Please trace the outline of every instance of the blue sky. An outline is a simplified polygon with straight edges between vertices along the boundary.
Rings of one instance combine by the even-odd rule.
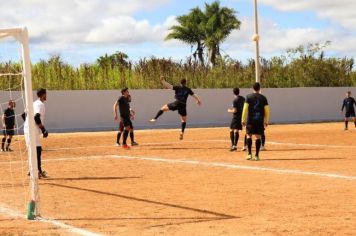
[[[0,27],[9,27],[21,25],[26,25],[29,29],[31,40],[31,57],[33,62],[54,54],[60,54],[66,62],[76,65],[85,62],[93,62],[100,56],[106,53],[110,54],[118,50],[125,52],[134,61],[144,57],[170,57],[176,60],[184,59],[191,54],[191,47],[176,41],[164,42],[164,38],[167,34],[170,26],[175,24],[175,16],[188,13],[191,8],[198,6],[204,9],[204,2],[210,3],[214,1],[145,0],[79,0],[75,1],[67,0],[15,0],[3,2],[0,11]],[[333,43],[328,49],[328,55],[355,57],[356,49],[355,43],[356,16],[353,1],[349,0],[341,0],[337,2],[329,0],[301,0],[297,1],[287,0],[259,0],[259,12],[261,43],[261,56],[268,58],[275,55],[283,54],[287,49],[312,42],[323,42],[330,39]],[[245,61],[254,56],[254,47],[251,38],[253,31],[253,0],[221,0],[221,5],[233,8],[238,12],[238,18],[243,22],[240,30],[234,31],[221,47],[223,52],[235,59]]]

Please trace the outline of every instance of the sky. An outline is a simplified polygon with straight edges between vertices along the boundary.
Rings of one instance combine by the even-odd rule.
[[[76,65],[95,62],[98,57],[120,51],[128,54],[131,60],[136,61],[141,58],[154,56],[181,60],[192,54],[191,46],[175,40],[165,41],[165,37],[169,32],[169,28],[176,23],[176,16],[189,13],[189,10],[197,6],[204,8],[204,2],[211,3],[211,0],[202,1],[196,0],[32,0],[0,0],[1,4],[0,13],[0,28],[23,26],[28,27],[30,38],[31,61],[35,62],[41,59],[46,59],[52,55],[61,55],[65,62]],[[353,0],[258,0],[258,4],[260,31],[261,56],[267,58],[284,54],[287,49],[296,47],[302,44],[331,41],[331,45],[326,50],[327,56],[346,57],[356,57],[356,8]],[[254,57],[254,45],[251,39],[253,32],[253,0],[220,0],[221,5],[235,9],[238,18],[242,23],[240,30],[234,30],[221,46],[222,54],[238,60],[245,61]]]

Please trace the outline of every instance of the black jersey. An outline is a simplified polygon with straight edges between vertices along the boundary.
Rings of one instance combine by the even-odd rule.
[[[180,102],[186,104],[189,95],[194,95],[194,92],[189,88],[185,86],[181,85],[182,86],[173,86],[173,90],[175,91],[175,99]]]
[[[352,97],[348,97],[344,99],[342,107],[342,111],[345,107],[346,113],[355,113],[354,107],[354,103],[356,105],[355,99]]]
[[[236,112],[233,113],[233,118],[236,118],[241,120],[243,108],[245,102],[245,98],[241,96],[236,97],[233,101],[233,108],[236,109]]]
[[[14,109],[10,108],[7,108],[4,113],[5,126],[8,127],[12,127],[10,128],[14,127],[15,123],[15,114]]]
[[[120,114],[121,117],[125,117],[130,116],[130,98],[122,96],[118,99],[119,110]]]
[[[263,95],[258,93],[255,93],[247,95],[246,99],[246,103],[249,104],[248,111],[248,122],[254,121],[258,121],[263,122],[265,114],[264,109],[265,106],[269,104],[268,103],[267,98]]]

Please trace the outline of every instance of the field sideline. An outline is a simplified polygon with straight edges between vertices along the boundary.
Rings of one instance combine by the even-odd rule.
[[[178,141],[178,130],[145,130],[136,132],[136,141],[141,145],[128,151],[115,146],[116,132],[107,132],[51,134],[44,142],[43,167],[51,177],[40,182],[42,220],[33,222],[25,221],[24,185],[26,189],[29,182],[22,183],[21,178],[27,179],[26,172],[21,167],[28,164],[15,155],[11,157],[11,168],[14,173],[9,173],[9,155],[0,153],[0,166],[3,170],[0,174],[0,235],[7,235],[275,235],[356,235],[356,130],[350,125],[350,131],[343,131],[343,123],[326,123],[322,124],[274,125],[267,128],[267,152],[260,152],[261,162],[245,161],[246,152],[229,152],[229,130],[225,128],[187,129],[184,141]],[[22,136],[19,148],[23,149]],[[6,181],[11,174],[13,181]],[[241,134],[238,149],[243,139]]]

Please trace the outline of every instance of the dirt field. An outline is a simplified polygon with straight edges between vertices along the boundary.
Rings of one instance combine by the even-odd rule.
[[[0,192],[0,235],[103,235],[356,235],[356,130],[343,131],[343,123],[323,124],[291,125],[274,125],[267,128],[267,151],[261,153],[259,162],[245,160],[246,152],[240,152],[242,137],[240,137],[239,152],[229,153],[229,134],[227,128],[204,129],[187,129],[184,141],[178,141],[179,130],[136,131],[136,141],[141,145],[128,151],[115,146],[116,132],[52,134],[44,141],[43,168],[49,173],[50,179],[40,179],[41,212],[43,217],[49,221],[28,221],[22,218],[26,213],[24,193],[28,187],[26,160],[20,161],[17,152],[13,152],[11,167],[14,173],[10,173],[9,155],[0,154]],[[14,149],[24,146],[15,144]]]

